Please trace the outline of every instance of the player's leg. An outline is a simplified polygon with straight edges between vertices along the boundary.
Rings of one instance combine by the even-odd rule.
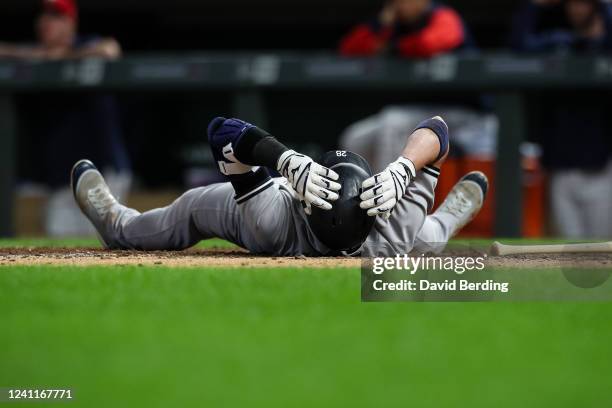
[[[224,239],[253,252],[283,255],[302,252],[306,248],[301,241],[294,215],[293,200],[289,194],[282,191],[272,180],[246,196],[238,198],[231,183],[221,183],[188,191],[168,206],[141,213],[118,203],[109,191],[103,177],[90,161],[81,161],[75,165],[72,174],[74,195],[79,206],[95,227],[104,246],[110,249],[164,250],[178,250],[190,247],[202,240],[215,237]]]
[[[447,242],[475,217],[481,209],[488,190],[488,180],[482,172],[471,172],[466,175],[455,185],[442,204],[433,214],[427,216],[414,242],[414,250],[422,252],[441,252],[446,246]]]
[[[165,250],[175,250],[187,248],[204,239],[217,237],[229,240],[240,245],[240,230],[237,225],[238,212],[234,199],[234,191],[229,182],[191,190],[185,193],[169,206],[142,213],[119,204],[110,192],[103,177],[90,161],[80,161],[74,167],[72,173],[72,186],[75,199],[82,210],[95,227],[105,247],[114,249]]]
[[[291,203],[291,198],[280,191],[277,185],[271,181],[247,197],[237,197],[233,186],[229,183],[221,183],[188,191],[167,207],[133,215],[125,213],[121,225],[117,230],[118,242],[127,247],[146,250],[161,249],[183,249],[191,246],[204,239],[220,238],[231,242],[254,253],[262,253],[283,255],[285,245],[295,241],[296,230],[293,221]]]
[[[141,214],[130,212],[124,212],[122,221],[115,230],[117,242],[123,247],[144,250],[179,250],[191,247],[202,240],[212,238],[220,238],[241,245],[238,224],[238,214],[233,199],[234,191],[229,183],[221,183],[205,187],[197,188],[186,192],[169,206],[148,211]]]

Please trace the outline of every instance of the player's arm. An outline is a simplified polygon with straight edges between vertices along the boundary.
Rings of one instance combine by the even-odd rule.
[[[209,138],[213,138],[211,142],[217,144],[216,138],[222,139],[221,144],[229,148],[237,162],[227,164],[223,166],[261,166],[275,169],[290,182],[293,188],[304,203],[305,211],[309,215],[313,205],[324,210],[330,210],[332,207],[331,203],[339,198],[337,191],[341,190],[341,185],[334,181],[339,179],[338,174],[331,170],[316,163],[309,157],[290,149],[267,132],[253,125],[237,119],[216,118],[209,128]],[[230,134],[236,135],[231,137],[231,143],[226,146]]]
[[[427,165],[434,164],[446,156],[449,148],[448,127],[442,118],[438,116],[421,122],[410,136],[399,158],[388,166],[384,171],[364,181],[362,186],[364,191],[360,197],[362,201],[360,206],[368,211],[368,215],[373,216],[379,215],[389,219],[394,208],[404,195],[417,172]]]
[[[242,162],[252,165],[261,165],[276,169],[281,175],[287,179],[303,201],[306,213],[310,214],[312,205],[325,210],[329,210],[333,207],[331,203],[339,198],[338,192],[342,186],[334,181],[339,179],[338,174],[331,170],[316,163],[309,157],[290,149],[267,132],[256,127],[251,128],[247,130],[235,150],[236,158]]]

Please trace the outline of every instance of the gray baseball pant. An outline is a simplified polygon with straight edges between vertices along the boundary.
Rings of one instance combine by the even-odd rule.
[[[225,239],[253,253],[286,256],[304,255],[309,256],[319,256],[331,253],[314,235],[308,226],[301,204],[294,196],[285,179],[279,178],[271,181],[252,193],[249,199],[240,203],[236,202],[234,189],[230,183],[217,184],[188,191],[167,207],[141,213],[123,206],[119,210],[119,220],[107,239],[122,248],[144,250],[179,250],[191,247],[200,241],[211,238]],[[429,166],[420,171],[403,200],[398,204],[389,221],[378,217],[374,227],[361,249],[364,254],[391,255],[418,250],[440,249],[448,240],[453,220],[444,214],[426,215],[433,205],[435,188],[439,170]]]

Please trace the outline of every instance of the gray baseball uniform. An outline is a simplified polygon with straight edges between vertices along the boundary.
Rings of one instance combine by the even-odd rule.
[[[276,178],[247,195],[246,200],[236,201],[233,187],[229,182],[189,190],[169,206],[143,213],[121,206],[117,222],[110,238],[120,247],[143,250],[178,250],[190,247],[202,240],[213,238],[222,238],[255,253],[288,256],[302,255],[319,256],[333,253],[317,239],[308,226],[301,204],[284,178]],[[397,205],[389,221],[378,217],[374,227],[359,252],[371,255],[392,255],[409,252],[414,249],[429,250],[434,246],[447,241],[450,233],[444,215],[426,215],[434,203],[434,195],[439,170],[429,166],[420,171],[401,202]]]

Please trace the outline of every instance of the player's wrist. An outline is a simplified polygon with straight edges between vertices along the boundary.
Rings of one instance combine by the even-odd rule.
[[[410,178],[410,180],[414,179],[416,176],[416,167],[412,161],[406,157],[400,156],[395,162],[403,167]]]
[[[278,159],[276,165],[276,169],[279,173],[283,174],[283,168],[290,156],[297,154],[298,153],[293,150],[288,150],[281,154],[281,155]]]
[[[438,138],[439,146],[439,151],[437,157],[431,162],[434,163],[441,159],[448,153],[449,149],[449,129],[447,124],[441,116],[437,116],[427,119],[422,122],[415,128],[415,132],[421,129],[427,129],[432,132]]]
[[[248,125],[245,129],[241,138],[236,147],[236,156],[242,161],[249,164],[271,168],[275,168],[278,163],[279,157],[289,149],[274,137],[264,130],[252,125]]]

